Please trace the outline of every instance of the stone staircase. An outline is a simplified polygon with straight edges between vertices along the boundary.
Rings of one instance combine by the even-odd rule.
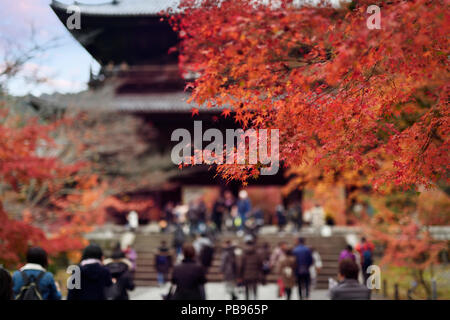
[[[166,234],[138,234],[136,238],[134,246],[138,254],[137,266],[135,276],[135,282],[137,286],[157,286],[156,273],[154,263],[154,256],[162,240],[166,240],[169,246],[172,242],[172,235]],[[312,235],[305,235],[306,243],[309,246],[313,246],[320,254],[322,259],[323,267],[317,279],[317,289],[324,289],[328,288],[328,277],[336,277],[337,273],[339,252],[345,247],[346,243],[344,236],[333,236],[325,238]],[[264,242],[268,242],[272,249],[281,241],[285,241],[290,244],[294,244],[295,240],[298,236],[290,235],[266,234],[268,235],[261,235],[258,240],[258,245]],[[222,281],[222,275],[219,270],[221,253],[219,244],[217,245],[212,266],[209,269],[207,277],[209,282],[215,282]],[[229,239],[234,240],[240,244],[243,244],[243,239],[234,235],[230,234],[221,236],[216,244],[223,243],[224,240]],[[270,273],[267,278],[268,282],[276,282],[277,278],[276,274]]]

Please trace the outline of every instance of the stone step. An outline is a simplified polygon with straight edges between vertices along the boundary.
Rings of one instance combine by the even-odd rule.
[[[137,236],[136,241],[134,246],[138,253],[137,268],[135,275],[135,281],[137,286],[154,286],[158,284],[156,280],[157,274],[154,263],[154,258],[160,244],[161,240],[166,240],[169,246],[172,242],[172,235],[166,234],[141,235]],[[322,238],[314,236],[306,236],[306,244],[315,247],[321,256],[323,267],[317,278],[316,289],[324,289],[328,288],[328,278],[336,276],[338,267],[338,260],[340,251],[345,247],[346,243],[345,238],[340,236],[335,236],[327,238]],[[212,282],[223,281],[223,276],[220,271],[221,246],[217,245],[212,264],[208,271],[207,277],[208,281]],[[272,250],[280,241],[284,241],[293,244],[297,237],[293,235],[263,235],[258,240],[258,244],[266,242],[270,244]],[[243,245],[243,239],[231,234],[226,235],[222,235],[217,243],[219,244],[228,239],[234,241],[239,245]],[[272,283],[278,280],[278,274],[270,273],[266,278],[268,282]]]
[[[154,259],[155,255],[154,254],[142,255],[139,254],[137,260],[137,264],[148,265],[154,265]],[[339,256],[339,254],[320,254],[321,258],[323,264],[329,264],[335,262],[337,263]],[[220,259],[221,259],[219,255],[214,255],[213,261],[213,265],[220,265]]]
[[[154,270],[142,270],[136,269],[135,276],[136,279],[143,279],[154,278],[156,279],[157,272]],[[319,278],[326,277],[335,277],[337,273],[337,268],[322,268],[318,276]],[[217,270],[212,270],[207,274],[210,275],[222,275],[222,273]],[[266,276],[269,278],[278,278],[278,275],[272,273]]]

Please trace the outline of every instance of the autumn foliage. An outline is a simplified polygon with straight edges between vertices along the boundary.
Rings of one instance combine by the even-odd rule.
[[[182,13],[170,18],[181,39],[180,65],[185,75],[197,77],[189,86],[192,91],[192,102],[210,107],[225,106],[232,110],[236,121],[246,128],[280,129],[280,159],[293,177],[287,186],[289,190],[306,187],[324,189],[334,185],[354,191],[353,199],[363,196],[375,205],[375,217],[361,217],[359,223],[365,226],[366,233],[385,247],[384,263],[407,267],[418,275],[424,287],[423,272],[438,261],[438,254],[446,245],[433,239],[428,228],[432,224],[448,224],[450,220],[448,209],[448,195],[444,195],[445,207],[435,208],[436,198],[423,201],[412,210],[403,204],[398,208],[387,200],[398,193],[408,196],[407,190],[422,190],[449,183],[449,77],[448,58],[450,19],[447,1],[412,0],[408,1],[363,1],[342,2],[339,8],[330,6],[325,0],[315,5],[308,5],[301,1],[280,0],[268,1],[236,0],[184,0],[180,6]],[[226,178],[244,181],[258,175],[260,165],[221,165],[218,172]],[[381,29],[368,29],[369,5],[378,5],[381,9]],[[328,194],[327,207],[339,207],[330,204],[334,198]]]
[[[101,202],[104,186],[98,182],[98,177],[89,173],[88,164],[80,161],[66,163],[56,156],[58,145],[52,137],[52,133],[61,123],[41,124],[35,119],[25,119],[21,117],[8,115],[7,109],[0,109],[2,120],[0,124],[0,179],[1,183],[0,214],[0,261],[8,266],[12,266],[22,260],[29,245],[41,245],[52,255],[69,250],[80,249],[86,243],[82,238],[82,234],[90,229],[93,225],[101,223],[103,219],[102,211],[97,209]]]
[[[388,185],[407,187],[432,184],[440,180],[448,181],[449,148],[448,69],[448,48],[449,16],[446,1],[357,1],[334,8],[325,4],[321,6],[298,6],[296,1],[206,0],[200,1],[184,0],[180,6],[183,12],[172,21],[182,40],[180,48],[180,64],[185,74],[198,74],[193,86],[192,100],[198,104],[229,106],[235,114],[235,119],[245,127],[280,129],[280,159],[289,167],[303,166],[307,163],[321,168],[324,173],[334,173],[346,168],[373,171],[370,182],[376,188]],[[368,5],[378,4],[381,8],[381,30],[371,30],[365,25],[369,16],[366,12]],[[221,173],[244,180],[255,174],[255,166],[240,166],[241,171],[232,166],[223,166]]]

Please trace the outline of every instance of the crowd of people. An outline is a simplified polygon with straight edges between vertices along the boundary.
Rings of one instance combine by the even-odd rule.
[[[313,207],[303,212],[303,208],[300,202],[294,201],[287,205],[280,203],[274,207],[273,212],[265,212],[257,206],[253,205],[247,191],[243,189],[238,194],[236,198],[231,191],[227,190],[220,194],[209,210],[202,196],[192,199],[187,205],[175,204],[169,201],[164,208],[159,225],[162,232],[175,232],[179,238],[182,229],[183,231],[186,227],[186,233],[191,236],[203,233],[207,233],[210,236],[220,234],[226,231],[243,236],[249,234],[255,237],[261,228],[267,223],[272,224],[277,224],[279,233],[286,231],[286,226],[291,225],[294,232],[299,232],[305,224],[310,225],[315,230],[319,231],[323,226],[335,224],[330,217],[326,218],[325,212],[323,208],[319,203],[315,203]],[[179,253],[182,246],[178,246]]]
[[[266,277],[271,273],[276,274],[278,279],[278,297],[284,297],[291,300],[293,289],[297,287],[299,299],[309,299],[311,288],[315,288],[317,278],[323,266],[319,252],[313,248],[306,245],[304,238],[299,238],[293,247],[282,241],[271,252],[269,244],[265,242],[258,246],[253,236],[247,235],[243,246],[238,245],[230,240],[225,240],[221,246],[220,267],[226,291],[230,299],[235,300],[239,297],[238,292],[243,291],[246,300],[258,299],[258,286],[266,284]],[[169,292],[164,298],[169,299],[206,299],[204,286],[208,269],[211,265],[214,252],[213,243],[203,233],[192,243],[184,243],[180,262],[173,267],[172,259],[167,258],[168,249],[165,242],[162,243],[158,253],[155,257],[158,279],[162,279],[161,286],[167,281],[171,283]],[[358,281],[360,271],[364,274],[368,264],[372,262],[373,244],[364,238],[356,249],[359,254],[358,259],[350,245],[343,249],[339,256],[339,282],[330,285],[330,299],[370,299],[370,290]],[[172,277],[169,275],[172,268]]]
[[[134,289],[133,273],[135,266],[132,249],[121,250],[120,245],[115,246],[110,258],[105,259],[101,247],[95,244],[90,244],[83,251],[81,260],[78,265],[79,269],[78,280],[74,280],[73,287],[67,287],[67,300],[129,300],[128,292]],[[54,278],[53,274],[47,270],[48,266],[48,259],[46,251],[39,247],[31,247],[27,252],[25,265],[11,275],[7,270],[0,268],[0,300],[62,300],[62,294],[59,284]]]
[[[322,266],[320,254],[315,250],[307,245],[304,238],[298,238],[293,246],[281,241],[272,251],[268,242],[258,244],[257,239],[247,234],[243,247],[230,240],[225,240],[220,246],[220,267],[226,291],[230,299],[237,300],[241,291],[247,300],[258,298],[258,287],[266,283],[266,277],[272,273],[278,277],[277,296],[291,299],[294,288],[297,287],[299,299],[308,299]],[[123,251],[118,243],[110,257],[104,260],[102,248],[95,244],[91,244],[84,249],[79,266],[79,284],[68,288],[67,300],[129,300],[128,292],[134,289],[133,275],[135,268],[135,252],[129,247]],[[169,292],[163,298],[177,300],[202,300],[207,299],[204,286],[207,281],[208,270],[212,264],[216,246],[206,234],[199,234],[194,241],[181,243],[181,252],[176,248],[174,256],[166,241],[162,241],[155,256],[155,264],[158,282],[162,287],[167,281],[171,284]],[[11,275],[6,269],[0,268],[0,299],[5,300],[11,299],[22,300],[61,300],[62,296],[60,288],[52,273],[48,271],[48,255],[41,247],[33,247],[28,250],[25,265]],[[339,269],[338,282],[330,286],[330,299],[370,299],[370,290],[358,281],[360,270],[364,276],[365,271],[372,262],[373,244],[363,237],[356,247],[356,254],[351,246],[347,246],[339,255]]]
[[[220,233],[225,230],[242,232],[247,228],[255,228],[264,224],[264,218],[261,210],[257,208],[253,208],[247,193],[244,189],[240,191],[238,200],[228,189],[216,199],[211,209],[208,209],[202,197],[195,198],[186,205],[174,205],[171,201],[166,204],[160,224],[162,231],[166,232],[172,228],[176,228],[177,225],[187,225],[189,228],[189,233],[192,237],[197,234],[212,231],[215,233]]]

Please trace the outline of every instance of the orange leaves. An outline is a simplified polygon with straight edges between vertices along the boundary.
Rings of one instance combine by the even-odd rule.
[[[449,115],[444,105],[449,74],[444,48],[449,47],[447,16],[439,2],[420,0],[383,4],[383,32],[366,29],[368,1],[357,1],[355,10],[320,7],[293,7],[286,1],[282,7],[272,7],[262,4],[256,6],[252,0],[221,1],[205,0],[194,5],[184,2],[189,12],[178,19],[179,27],[191,36],[183,38],[181,45],[182,64],[185,69],[195,69],[201,76],[196,80],[192,96],[196,103],[230,107],[240,125],[283,129],[280,148],[281,156],[290,167],[301,163],[306,150],[319,155],[317,165],[326,171],[333,167],[328,163],[341,163],[356,170],[372,169],[372,183],[378,187],[391,184],[408,187],[444,178],[450,159],[448,151]],[[421,97],[420,91],[427,87],[430,93],[426,100]],[[426,122],[419,113],[428,113]],[[430,132],[429,122],[435,123]]]
[[[194,117],[195,115],[199,115],[199,111],[197,107],[196,109],[195,107],[191,109],[191,116]]]
[[[430,233],[428,227],[432,221],[436,222],[433,217],[439,216],[440,210],[431,210],[423,206],[428,206],[431,202],[428,196],[436,196],[436,190],[430,193],[424,192],[418,198],[414,194],[402,193],[392,193],[387,197],[373,197],[372,202],[377,212],[371,221],[366,231],[375,239],[385,246],[385,248],[382,262],[399,266],[404,266],[413,269],[423,270],[427,268],[438,261],[438,253],[446,246],[445,242],[433,238]],[[449,216],[446,221],[442,221],[445,225],[449,223]],[[412,210],[416,211],[415,215],[410,214]]]
[[[226,118],[230,115],[231,110],[226,108],[222,111],[221,115]]]
[[[264,118],[262,116],[258,115],[257,117],[256,115],[255,121],[255,125],[258,126],[263,125],[264,121]]]
[[[80,249],[84,244],[81,237],[84,232],[91,230],[91,225],[103,223],[103,214],[96,210],[101,203],[106,185],[100,184],[97,176],[88,174],[89,164],[84,162],[64,161],[58,157],[60,145],[53,140],[52,136],[62,123],[71,124],[69,120],[60,121],[43,125],[32,119],[23,118],[19,119],[9,117],[0,124],[0,179],[7,188],[11,190],[6,198],[0,198],[0,261],[12,267],[22,259],[29,245],[41,245],[52,255],[71,249]],[[17,207],[15,214],[20,214],[20,208],[23,208],[22,222],[11,218],[2,210],[2,202],[14,203],[13,208]],[[45,234],[38,226],[45,226]]]

